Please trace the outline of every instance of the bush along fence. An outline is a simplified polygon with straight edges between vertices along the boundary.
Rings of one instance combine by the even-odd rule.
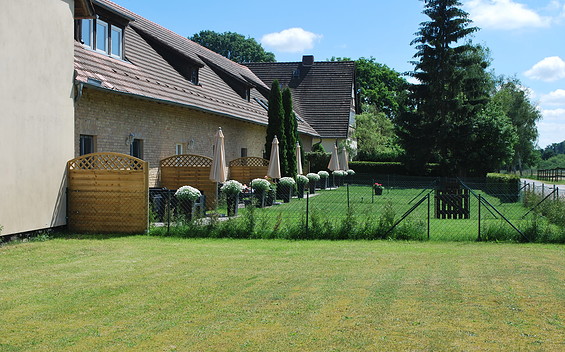
[[[353,182],[354,176],[346,175],[311,175],[290,179],[282,179],[276,182],[258,178],[246,185],[229,181],[219,188],[218,202],[214,210],[205,210],[203,196],[191,199],[182,199],[174,194],[178,191],[154,190],[151,196],[151,224],[149,233],[155,235],[189,237],[269,238],[298,239],[366,239],[436,240],[457,241],[503,241],[565,243],[565,200],[559,196],[557,188],[546,187],[542,189],[526,183],[519,183],[509,187],[507,182],[468,179],[414,178],[388,176],[373,179],[368,182]]]

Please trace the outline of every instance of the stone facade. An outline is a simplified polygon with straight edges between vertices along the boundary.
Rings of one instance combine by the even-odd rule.
[[[226,162],[241,157],[242,148],[247,148],[247,156],[262,156],[265,142],[266,126],[250,123],[181,106],[157,102],[95,89],[84,88],[82,94],[75,107],[75,156],[80,155],[80,135],[95,135],[95,152],[114,152],[130,154],[129,136],[143,140],[143,159],[149,162],[150,170],[150,187],[158,186],[158,169],[160,160],[175,154],[177,144],[182,145],[183,154],[196,154],[212,157],[212,147],[217,129],[221,126],[225,139]]]

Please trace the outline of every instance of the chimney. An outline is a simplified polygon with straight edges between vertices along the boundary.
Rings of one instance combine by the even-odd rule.
[[[310,67],[313,65],[314,61],[314,56],[312,55],[304,55],[302,59],[302,66],[305,67]]]

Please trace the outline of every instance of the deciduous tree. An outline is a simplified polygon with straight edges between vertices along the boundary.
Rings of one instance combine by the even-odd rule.
[[[237,33],[231,32],[218,33],[210,30],[203,30],[188,38],[191,40],[229,59],[238,63],[255,62],[276,62],[274,53],[265,51],[263,47],[253,38],[242,35]]]

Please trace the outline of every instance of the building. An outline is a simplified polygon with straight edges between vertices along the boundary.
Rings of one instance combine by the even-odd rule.
[[[331,152],[335,144],[348,139],[351,146],[357,147],[353,136],[355,121],[355,114],[360,112],[360,105],[355,87],[355,63],[351,61],[332,62],[334,61],[318,62],[314,61],[314,56],[303,56],[302,62],[250,63],[246,65],[266,84],[270,86],[274,80],[278,80],[281,86],[290,88],[292,93],[293,107],[300,117],[318,132],[320,137],[314,141],[321,142],[326,151]]]
[[[0,17],[0,42],[2,46],[0,53],[0,90],[2,114],[0,118],[0,157],[2,188],[0,206],[0,218],[1,234],[5,235],[65,225],[65,174],[66,162],[74,157],[74,89],[73,74],[74,54],[73,32],[75,19],[91,17],[95,14],[88,0],[18,0],[4,2]]]
[[[245,156],[263,156],[267,121],[267,99],[270,89],[248,67],[238,64],[109,1],[94,0],[97,19],[77,21],[75,36],[75,61],[77,92],[75,118],[75,154],[109,151],[130,154],[148,161],[150,166],[150,185],[157,186],[159,161],[172,155],[185,153],[212,156],[213,138],[218,127],[222,127],[225,138],[226,161]],[[319,134],[307,123],[299,120],[298,129],[305,146],[312,146],[312,139]]]

